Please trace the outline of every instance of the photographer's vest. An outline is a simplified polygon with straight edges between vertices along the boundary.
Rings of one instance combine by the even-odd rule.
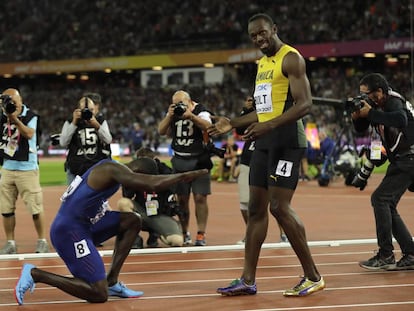
[[[22,136],[19,132],[15,124],[8,124],[6,115],[2,114],[0,124],[1,131],[0,146],[0,156],[1,160],[8,159],[18,161],[28,161],[30,152],[29,147],[29,143],[28,139]],[[24,105],[22,107],[22,113],[19,117],[20,121],[26,126],[34,117],[38,117],[37,123],[37,127],[39,127],[39,117]],[[11,156],[6,152],[7,146],[10,140],[17,140],[18,144],[18,147],[13,156]],[[37,136],[40,130],[36,129],[35,133],[37,141],[39,139]],[[33,150],[32,152],[37,152],[37,150]]]
[[[69,168],[70,172],[75,175],[81,175],[93,165],[101,160],[111,158],[110,146],[101,141],[95,128],[86,124],[83,120],[79,120],[77,124],[77,128],[68,146],[68,151],[66,163],[67,168]],[[99,117],[98,121],[101,125],[104,119]],[[68,122],[72,122],[72,120],[68,120]]]
[[[256,105],[256,111],[259,122],[265,122],[271,120],[280,116],[295,104],[290,89],[289,80],[282,70],[282,64],[285,56],[291,52],[300,54],[297,50],[285,43],[274,56],[264,56],[259,60],[257,75],[256,75],[254,96]],[[256,149],[268,149],[274,147],[307,148],[307,141],[302,120],[300,119],[295,122],[290,123],[276,128],[256,140]]]
[[[201,129],[194,124],[192,120],[186,119],[181,119],[178,117],[174,117],[171,124],[172,136],[172,148],[176,155],[192,156],[196,156],[201,154],[204,152],[203,133]],[[196,115],[203,111],[208,111],[202,104],[197,104],[194,109],[192,113]]]

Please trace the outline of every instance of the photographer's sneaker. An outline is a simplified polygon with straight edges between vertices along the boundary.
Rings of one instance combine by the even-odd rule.
[[[183,234],[184,240],[183,245],[186,246],[190,246],[192,245],[192,241],[191,236],[189,232],[187,232]]]
[[[11,242],[8,241],[4,246],[1,250],[0,248],[0,254],[15,254],[17,253],[17,249],[16,245]]]
[[[206,244],[205,233],[198,232],[196,238],[194,245],[197,246],[206,246]]]
[[[250,285],[246,284],[243,278],[239,278],[241,279],[236,279],[232,281],[228,287],[218,288],[216,292],[224,296],[230,296],[249,295],[255,295],[257,292],[257,287],[255,282],[253,285]]]
[[[395,265],[388,268],[386,269],[389,270],[414,270],[414,255],[410,254],[405,254]]]
[[[311,294],[317,291],[321,290],[325,288],[325,283],[323,278],[321,277],[319,281],[313,281],[307,278],[308,277],[303,277],[299,283],[291,289],[284,291],[283,295],[286,296],[306,296]]]
[[[46,240],[39,240],[38,239],[37,244],[35,252],[38,253],[47,253],[49,252],[49,248],[48,244]]]
[[[362,261],[358,264],[363,268],[370,270],[376,270],[387,269],[391,268],[395,266],[395,258],[393,254],[392,253],[389,257],[385,257],[381,256],[379,252],[376,255],[366,261]]]
[[[112,286],[108,287],[108,295],[111,296],[116,296],[122,298],[138,298],[142,296],[144,292],[140,291],[135,291],[128,288],[121,282],[118,282]]]

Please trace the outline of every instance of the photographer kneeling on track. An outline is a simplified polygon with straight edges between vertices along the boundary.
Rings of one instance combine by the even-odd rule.
[[[399,94],[390,88],[387,81],[381,74],[373,73],[363,77],[359,84],[360,96],[348,101],[350,105],[355,107],[351,115],[355,129],[359,132],[363,132],[371,126],[372,130],[370,152],[370,160],[380,160],[382,145],[385,150],[390,163],[383,179],[371,196],[371,203],[373,207],[376,225],[377,242],[379,247],[378,253],[370,259],[358,263],[361,267],[371,270],[385,269],[390,270],[403,270],[414,269],[414,244],[412,236],[397,210],[397,205],[407,189],[411,189],[414,182],[414,107]],[[397,240],[402,252],[402,257],[397,263],[394,256],[393,237]],[[354,179],[353,184],[361,189],[365,186]]]
[[[142,231],[149,231],[149,238],[147,241],[147,247],[158,247],[157,238],[159,237],[164,244],[177,247],[182,246],[184,241],[180,222],[173,217],[179,215],[180,210],[174,195],[170,190],[149,193],[140,191],[134,191],[124,187],[122,189],[123,196],[133,200],[120,200],[118,203],[119,210],[125,212],[133,210],[141,215],[142,223]],[[136,159],[133,171],[137,173],[156,175],[161,174],[157,161],[149,157],[143,156]],[[132,248],[143,248],[142,238],[138,236]]]

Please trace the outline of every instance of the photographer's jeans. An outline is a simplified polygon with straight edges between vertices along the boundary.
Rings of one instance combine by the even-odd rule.
[[[373,193],[370,200],[374,210],[376,225],[376,231],[380,256],[387,257],[392,254],[394,249],[392,241],[393,235],[400,246],[401,250],[403,254],[414,254],[414,244],[412,236],[397,210],[397,205],[405,191],[414,182],[414,158],[405,157],[398,159],[396,163],[390,163],[385,176],[381,183]]]

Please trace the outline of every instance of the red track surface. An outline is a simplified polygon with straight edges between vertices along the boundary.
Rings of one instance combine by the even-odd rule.
[[[148,249],[135,251],[129,256],[119,278],[131,288],[144,291],[144,296],[139,299],[112,299],[104,305],[86,303],[39,282],[33,294],[28,293],[25,297],[25,305],[20,308],[14,301],[13,290],[23,262],[29,262],[49,271],[67,275],[68,271],[61,260],[55,256],[32,258],[28,255],[24,260],[0,258],[0,310],[92,310],[104,308],[111,311],[128,310],[329,310],[399,310],[414,310],[414,271],[392,272],[373,272],[364,270],[358,266],[357,262],[371,257],[376,247],[374,221],[368,197],[382,176],[373,176],[364,192],[344,186],[342,181],[335,182],[325,188],[319,187],[315,181],[300,183],[292,205],[305,223],[308,238],[315,261],[327,284],[327,288],[323,291],[304,298],[287,298],[282,296],[282,291],[296,284],[302,271],[298,261],[288,244],[278,244],[278,229],[272,218],[265,246],[262,251],[257,273],[258,294],[254,296],[232,297],[222,297],[215,293],[215,289],[240,276],[243,263],[243,250],[233,245],[243,236],[244,227],[238,207],[236,184],[213,183],[213,194],[209,197],[210,215],[207,236],[208,248],[155,249],[151,254]],[[16,238],[20,253],[30,253],[34,250],[36,239],[31,218],[19,201],[17,216]],[[45,206],[49,225],[58,207],[62,187],[44,187]],[[414,232],[414,194],[408,192],[400,203],[399,210],[411,231]],[[191,216],[191,234],[196,235],[194,212]],[[105,243],[104,253],[108,253],[113,244],[111,240]],[[109,264],[111,256],[103,256],[104,261]],[[400,256],[398,245],[396,245],[396,256]],[[114,207],[117,196],[111,201]],[[5,242],[3,232],[0,242]],[[226,245],[226,247],[214,247],[218,245]]]

